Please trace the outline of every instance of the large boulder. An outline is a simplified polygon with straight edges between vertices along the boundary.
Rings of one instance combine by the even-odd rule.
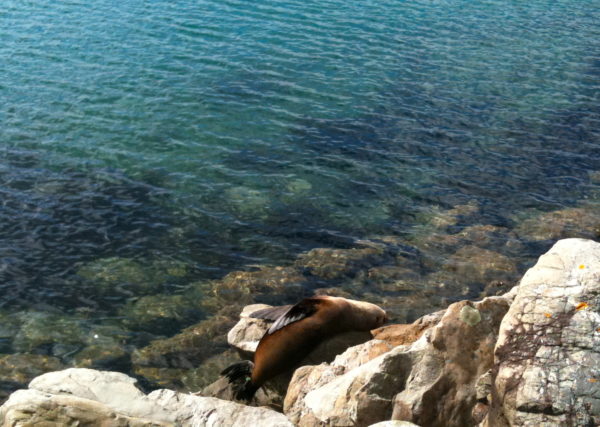
[[[186,425],[203,426],[226,425],[244,427],[252,423],[280,427],[289,427],[293,426],[282,414],[263,408],[254,408],[213,398],[200,397],[178,393],[170,390],[158,390],[147,396],[135,387],[135,380],[123,374],[114,372],[104,372],[87,369],[70,369],[42,375],[30,383],[28,390],[20,390],[12,394],[8,401],[0,409],[0,424],[7,426],[55,425],[77,425],[129,427]]]
[[[394,399],[393,419],[410,421],[420,425],[433,426],[466,426],[473,425],[472,412],[477,402],[476,388],[479,378],[493,366],[493,350],[501,320],[509,308],[509,303],[504,297],[490,297],[478,302],[463,301],[450,305],[440,322],[428,332],[426,338],[428,342],[421,353],[421,357],[413,365],[410,376],[403,389]]]
[[[600,244],[589,240],[567,239],[557,242],[524,276],[508,313],[503,320],[495,350],[491,407],[484,425],[489,426],[501,426],[518,425],[522,426],[579,425],[583,426],[600,425],[600,308]]]

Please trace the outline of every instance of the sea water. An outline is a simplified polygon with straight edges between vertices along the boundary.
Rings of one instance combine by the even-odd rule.
[[[26,352],[70,355],[80,349],[73,343],[66,352],[20,341],[31,318],[86,312],[87,321],[95,325],[107,318],[126,321],[118,309],[141,295],[175,295],[192,282],[221,278],[229,272],[259,265],[288,265],[301,253],[316,247],[345,248],[376,235],[412,236],[427,215],[459,205],[476,205],[479,213],[467,221],[513,229],[519,217],[598,201],[600,154],[600,1],[510,0],[318,1],[272,0],[252,2],[233,0],[3,1],[0,13],[0,311],[21,321],[0,337],[0,353]],[[174,269],[181,272],[154,284],[152,279]],[[115,274],[123,283],[98,291]],[[519,262],[530,265],[535,251]]]

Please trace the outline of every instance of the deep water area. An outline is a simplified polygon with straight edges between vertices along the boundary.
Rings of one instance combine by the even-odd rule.
[[[147,386],[198,390],[213,379],[220,368],[235,358],[224,338],[243,305],[253,303],[284,304],[317,292],[368,300],[384,307],[396,322],[407,322],[456,300],[507,291],[555,240],[566,237],[600,238],[600,0],[456,1],[432,0],[363,2],[274,0],[259,2],[200,0],[26,2],[7,0],[0,13],[0,363],[0,399],[41,372],[72,366],[97,367],[134,374]]]

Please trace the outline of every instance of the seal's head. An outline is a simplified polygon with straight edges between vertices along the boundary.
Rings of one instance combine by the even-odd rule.
[[[350,305],[351,316],[347,320],[351,322],[355,330],[361,330],[368,331],[383,326],[388,320],[386,312],[378,306],[368,302],[345,299]]]

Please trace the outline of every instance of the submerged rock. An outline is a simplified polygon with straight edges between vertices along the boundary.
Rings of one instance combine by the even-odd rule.
[[[155,260],[148,262],[143,262],[129,258],[112,257],[97,260],[81,267],[77,273],[80,277],[93,284],[92,290],[98,294],[119,293],[129,296],[147,295],[157,293],[163,285],[182,280],[189,272],[189,268],[185,263],[173,260]]]
[[[32,379],[44,373],[62,369],[66,366],[57,358],[49,356],[32,354],[13,354],[0,357],[0,404],[14,391],[20,388],[24,388]]]
[[[83,327],[81,319],[59,313],[54,313],[34,311],[28,311],[14,314],[20,321],[20,328],[15,336],[13,340],[13,346],[16,351],[21,352],[31,352],[44,353],[56,356],[64,356],[65,354],[74,352],[83,347],[90,338],[88,330]]]
[[[166,334],[178,329],[183,325],[188,325],[202,316],[202,312],[198,298],[188,295],[153,295],[139,298],[135,302],[131,302],[121,309],[120,313],[124,318],[123,324],[132,330],[140,330],[150,332],[156,334]]]
[[[508,257],[497,252],[492,251],[475,246],[464,246],[454,253],[445,263],[443,268],[461,278],[466,283],[479,283],[484,284],[494,280],[515,281],[517,276],[517,268],[514,262]]]
[[[553,425],[600,425],[600,292],[600,243],[579,239],[568,239],[557,242],[524,276],[508,313],[502,322],[499,338],[495,348],[495,363],[493,373],[491,409],[484,425],[489,426],[521,425],[526,426]]]
[[[470,204],[457,205],[453,208],[446,210],[434,209],[430,212],[423,214],[422,222],[427,223],[430,229],[432,227],[436,229],[445,229],[451,226],[457,225],[460,222],[466,218],[476,214],[479,210],[479,206],[475,203],[468,203]]]
[[[240,216],[246,218],[256,218],[265,219],[269,214],[272,202],[270,197],[266,192],[243,186],[238,186],[227,189],[224,194],[225,199],[231,210]]]
[[[521,237],[534,241],[549,240],[555,240],[573,237],[581,238],[596,239],[600,238],[600,214],[597,208],[590,207],[588,208],[580,207],[582,208],[570,208],[541,214],[529,219],[524,220],[518,225],[517,232]]]
[[[144,367],[163,368],[193,369],[206,359],[227,349],[226,335],[228,330],[236,323],[231,313],[237,311],[235,307],[227,307],[218,314],[185,329],[180,333],[167,339],[155,340],[147,346],[134,352],[132,359],[134,366]]]
[[[385,253],[381,248],[371,247],[364,248],[340,249],[319,248],[313,249],[306,253],[300,255],[297,260],[295,265],[311,275],[328,280],[335,280],[355,276],[360,270],[364,270],[381,263],[385,258]]]
[[[477,224],[466,227],[456,234],[468,244],[495,251],[507,251],[514,252],[522,249],[522,244],[516,234],[505,227],[501,227],[488,224]]]
[[[183,368],[172,368],[141,366],[137,365],[134,370],[135,374],[142,377],[154,386],[172,389],[181,392],[197,392],[205,388],[216,381],[219,377],[222,370],[233,363],[239,361],[239,356],[232,350],[227,350],[221,353],[218,353],[203,360],[197,367],[189,369]],[[200,395],[207,396],[219,396],[214,394],[201,392]]]
[[[83,368],[106,369],[117,369],[125,371],[129,370],[131,366],[131,357],[130,353],[125,347],[118,345],[95,344],[86,347],[74,355],[73,360],[73,364],[77,367]]]
[[[223,279],[210,282],[198,283],[196,288],[203,294],[200,303],[202,308],[211,313],[217,311],[226,306],[233,304],[237,306],[243,306],[257,302],[276,303],[282,300],[293,300],[304,294],[304,284],[307,280],[297,269],[290,267],[260,267],[257,271],[238,271],[227,274]]]

